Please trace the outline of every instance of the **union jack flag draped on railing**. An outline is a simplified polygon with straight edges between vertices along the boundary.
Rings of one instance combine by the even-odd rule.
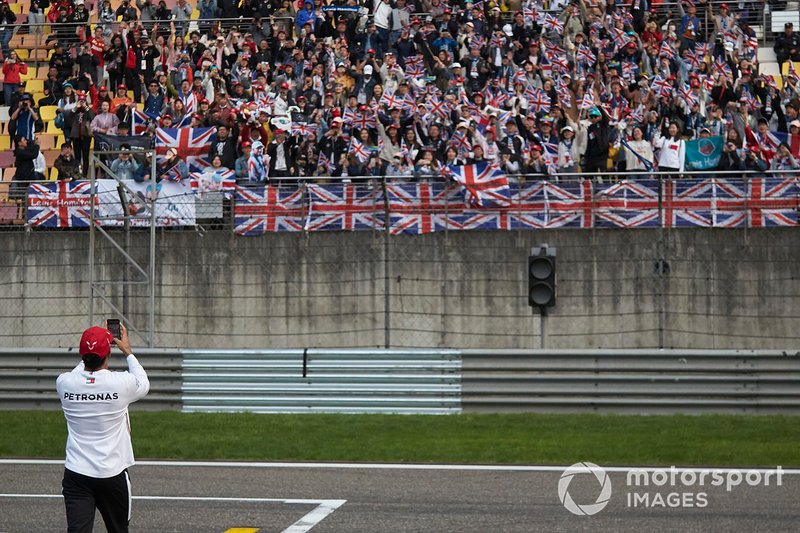
[[[166,159],[166,154],[171,147],[177,150],[178,157],[188,165],[190,172],[202,172],[205,167],[209,166],[208,155],[211,145],[216,136],[214,128],[171,128],[167,129],[157,128],[156,133],[155,144],[158,163],[163,164]]]
[[[306,231],[315,231],[342,230],[346,231],[372,229],[379,230],[384,229],[385,207],[382,188],[350,183],[342,183],[329,185],[311,185],[307,187],[309,199],[309,206],[305,226]]]
[[[291,231],[302,231],[304,226],[306,206],[305,189],[301,187],[293,188],[283,188],[275,186],[259,186],[257,187],[236,187],[235,192],[234,217],[234,233],[242,235],[260,235],[266,232]]]
[[[91,188],[91,181],[57,181],[49,183],[34,183],[29,185],[27,200],[28,224],[33,227],[54,228],[85,228],[90,226],[90,211],[92,203]]]

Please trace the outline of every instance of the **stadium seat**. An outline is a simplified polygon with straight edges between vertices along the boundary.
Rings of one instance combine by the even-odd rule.
[[[60,150],[42,150],[45,158],[46,164],[48,168],[53,166],[56,159],[60,155]],[[0,152],[0,157],[2,154]]]
[[[14,34],[9,42],[9,47],[16,49],[17,48],[24,48],[25,41],[24,37],[26,35],[18,33]]]
[[[7,124],[10,120],[10,111],[8,106],[0,106],[0,133],[4,133],[6,129]]]
[[[53,181],[57,180],[58,178],[58,171],[55,167],[51,167],[50,170],[49,179]]]
[[[11,166],[13,166],[15,162],[15,158],[13,152],[10,150],[5,150],[0,153],[0,168],[5,168]]]
[[[37,76],[36,74],[37,79],[46,80],[49,69],[49,68],[48,64],[44,66],[40,66],[37,70]]]
[[[781,76],[781,70],[777,62],[767,62],[759,64],[759,73],[763,75],[772,75],[774,78],[779,90],[782,89],[783,84],[783,80]]]
[[[60,149],[61,145],[65,142],[65,139],[63,133],[57,136],[56,139],[55,145]]]
[[[0,136],[0,151],[5,150],[7,150],[11,148],[11,139],[9,135],[4,135]]]
[[[3,171],[3,181],[6,182],[11,183],[12,180],[16,173],[16,168],[14,167],[6,167]]]
[[[49,123],[55,119],[56,115],[57,106],[42,106],[39,110],[40,117],[45,123]],[[60,129],[59,131],[51,133],[60,133]]]
[[[772,47],[761,47],[758,49],[757,58],[759,63],[770,62],[776,62],[777,60],[775,53]]]
[[[29,59],[29,50],[25,49],[17,49],[16,51],[18,59],[21,61],[28,61]]]
[[[35,103],[37,103],[46,96],[43,92],[35,92],[32,94],[32,98]]]
[[[44,90],[44,81],[39,79],[30,79],[25,82],[25,91],[30,93],[43,92]]]
[[[39,138],[40,142],[39,143],[40,150],[45,151],[55,149],[56,135],[44,133],[43,134],[39,134]]]
[[[796,73],[800,74],[800,63],[788,61],[783,63],[781,72],[784,76],[788,76],[791,69],[793,67]]]
[[[21,14],[22,12],[22,5],[18,3],[11,3],[9,6],[12,12],[16,14]]]
[[[51,122],[46,122],[46,126],[45,133],[52,134],[56,135],[63,134],[63,130],[57,127],[54,121],[49,121]]]
[[[39,62],[48,61],[51,54],[52,53],[40,48],[39,48],[33,50],[30,57],[30,60]]]
[[[23,82],[27,82],[28,80],[35,79],[36,77],[36,73],[35,69],[31,67],[26,73],[20,73],[20,80]]]

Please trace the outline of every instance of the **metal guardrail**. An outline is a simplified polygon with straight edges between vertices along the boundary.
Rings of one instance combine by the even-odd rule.
[[[232,351],[206,350],[188,350],[183,352],[183,412],[232,412],[283,413],[320,412],[361,413],[446,414],[460,412],[461,389],[460,358],[458,350],[337,350],[310,349],[304,350]]]
[[[584,412],[647,414],[689,413],[800,414],[800,350],[784,351],[655,350],[343,350],[138,350],[137,354],[151,379],[151,392],[134,409],[181,409],[185,412],[301,413],[306,412],[440,414],[467,412]],[[77,359],[74,350],[38,349],[4,349],[0,351],[0,409],[60,409],[54,382],[59,373],[72,369]],[[121,368],[121,358],[112,359],[112,368]]]
[[[56,391],[56,379],[61,373],[70,371],[80,361],[76,349],[22,349],[0,349],[0,409],[60,409],[60,401]],[[180,394],[181,376],[180,353],[176,351],[137,349],[135,353],[147,372],[151,387],[149,394],[143,399],[133,404],[132,409],[141,410],[174,410],[180,408],[181,400]],[[110,369],[124,371],[127,367],[124,359],[119,353],[110,359]]]
[[[786,351],[590,350],[503,351],[463,350],[462,355],[462,404],[464,411],[610,412],[644,414],[697,413],[800,414],[800,350]]]

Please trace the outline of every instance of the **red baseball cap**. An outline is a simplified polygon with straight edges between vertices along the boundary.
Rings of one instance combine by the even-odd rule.
[[[80,341],[79,350],[81,355],[93,354],[103,358],[107,357],[110,354],[113,336],[109,330],[98,326],[93,326],[84,331]]]

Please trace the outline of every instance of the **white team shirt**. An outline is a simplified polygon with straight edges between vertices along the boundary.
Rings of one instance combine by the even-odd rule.
[[[96,478],[107,478],[115,476],[134,464],[134,458],[128,416],[128,405],[142,398],[148,393],[150,386],[147,374],[133,354],[127,356],[128,372],[111,371],[106,369],[93,372],[85,370],[83,360],[70,372],[61,374],[57,379],[57,388],[68,427],[65,467],[74,472]]]

